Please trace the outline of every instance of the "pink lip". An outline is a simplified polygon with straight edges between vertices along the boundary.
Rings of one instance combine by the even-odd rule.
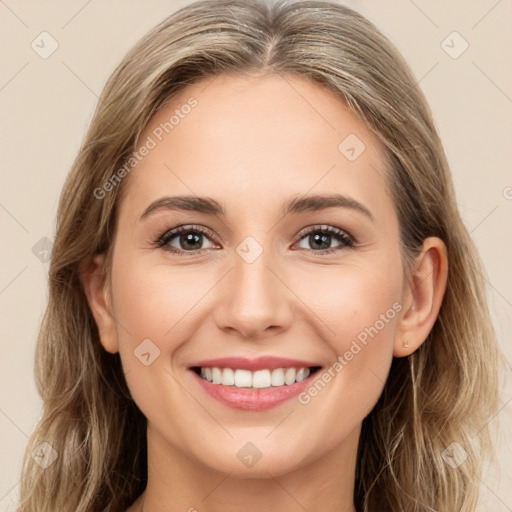
[[[312,380],[321,375],[320,371],[316,372],[300,382],[288,385],[257,389],[245,388],[238,388],[234,386],[227,386],[219,384],[214,384],[209,381],[202,378],[192,370],[189,371],[205,392],[220,402],[230,407],[237,409],[256,411],[261,411],[269,409],[278,405],[285,401],[295,397],[312,384]],[[301,367],[305,366],[301,361]],[[215,360],[217,365],[219,360]]]
[[[306,368],[321,365],[317,363],[293,359],[276,357],[274,356],[264,356],[253,359],[249,359],[244,357],[229,357],[205,360],[194,363],[189,367],[213,367],[239,369],[244,369],[254,371],[264,369],[289,368],[289,367],[302,368],[302,367]]]

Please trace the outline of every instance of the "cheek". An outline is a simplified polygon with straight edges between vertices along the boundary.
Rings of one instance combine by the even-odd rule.
[[[302,288],[296,292],[314,312],[318,326],[322,325],[319,337],[330,348],[331,361],[322,378],[329,391],[316,405],[327,400],[333,400],[333,411],[340,410],[334,404],[343,405],[342,411],[351,410],[354,415],[352,419],[361,419],[371,410],[381,393],[389,371],[400,312],[402,308],[401,300],[402,278],[400,261],[384,260],[363,266],[353,265],[335,269],[330,272],[317,273],[315,277],[303,275]],[[311,390],[311,396],[304,396],[304,403],[308,403],[322,389],[320,384],[317,390]],[[343,417],[344,412],[338,412]]]
[[[401,309],[401,275],[399,269],[395,270],[390,265],[385,272],[376,271],[376,267],[358,268],[346,268],[335,277],[314,280],[315,286],[309,288],[311,296],[319,296],[319,290],[327,290],[322,293],[322,301],[315,303],[315,313],[329,329],[322,329],[323,342],[330,347],[331,363],[322,372],[321,381],[314,384],[299,396],[299,402],[310,415],[319,419],[319,429],[323,431],[325,443],[336,443],[340,434],[348,432],[368,415],[376,403],[386,382],[392,359],[394,341]],[[340,431],[333,434],[331,424],[340,424]]]
[[[173,404],[181,403],[183,398],[180,386],[174,385],[174,369],[171,363],[181,347],[193,334],[193,329],[195,308],[209,287],[205,280],[194,279],[194,273],[181,270],[172,272],[169,266],[162,265],[154,266],[148,265],[144,258],[130,260],[120,258],[116,265],[117,273],[112,274],[113,295],[119,345],[119,351],[128,387],[135,401],[147,418],[154,418],[158,416],[164,388],[166,400]]]
[[[146,366],[152,370],[163,366],[165,352],[173,351],[179,340],[172,334],[180,325],[179,321],[191,307],[187,305],[185,289],[180,279],[176,279],[177,275],[172,276],[161,267],[149,267],[143,264],[143,258],[119,257],[113,266],[112,282],[113,294],[113,308],[116,321],[120,354],[126,374],[134,370],[131,379],[146,372]]]
[[[373,338],[379,335],[386,337],[392,336],[397,317],[397,311],[401,307],[396,305],[401,298],[402,281],[399,271],[390,266],[357,266],[353,265],[321,272],[304,274],[301,279],[297,279],[295,284],[298,294],[324,324],[332,345],[337,349],[337,353],[348,348],[352,339],[358,338],[363,343],[366,335],[370,329]]]
[[[114,306],[119,323],[125,325],[133,342],[146,338],[154,339],[167,344],[173,339],[173,332],[182,331],[183,327],[194,317],[194,310],[209,287],[205,273],[200,280],[191,267],[186,268],[174,269],[168,264],[149,265],[143,258],[138,259],[119,261],[117,278],[113,276],[114,295],[116,299]]]

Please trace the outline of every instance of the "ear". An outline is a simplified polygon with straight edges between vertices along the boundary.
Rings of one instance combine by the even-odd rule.
[[[448,262],[446,246],[439,237],[430,237],[425,239],[421,253],[417,256],[411,278],[411,282],[406,283],[403,296],[404,312],[397,330],[393,353],[394,357],[404,357],[410,355],[425,341],[434,325],[441,307],[446,288],[448,273]]]
[[[84,261],[80,265],[80,278],[92,313],[96,322],[100,336],[100,342],[107,352],[115,353],[119,350],[115,320],[111,304],[111,294],[109,284],[103,276],[103,271],[105,263],[105,255],[101,254]]]

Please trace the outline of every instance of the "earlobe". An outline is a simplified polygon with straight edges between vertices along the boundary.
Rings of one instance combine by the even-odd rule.
[[[400,321],[394,346],[393,355],[397,357],[405,357],[416,351],[427,338],[434,325],[439,313],[446,288],[448,273],[448,262],[446,246],[439,237],[428,237],[424,242],[422,251],[417,257],[410,282],[404,292],[403,303],[409,304]]]
[[[105,254],[93,256],[90,260],[84,261],[80,264],[80,277],[87,300],[99,331],[100,341],[105,350],[111,353],[115,353],[119,350],[114,316],[111,304],[111,294],[108,283],[104,278],[103,271],[105,263]]]

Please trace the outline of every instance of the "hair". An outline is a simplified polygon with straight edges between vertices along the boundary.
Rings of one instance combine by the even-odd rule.
[[[489,422],[499,407],[499,363],[502,356],[491,320],[486,294],[484,270],[478,252],[458,212],[449,166],[428,105],[409,67],[389,40],[367,19],[351,9],[333,2],[312,0],[200,0],[185,6],[152,29],[130,50],[106,82],[88,130],[61,193],[49,274],[49,297],[36,345],[34,370],[37,389],[44,403],[41,417],[27,445],[23,462],[19,512],[123,511],[143,492],[147,482],[147,420],[130,396],[119,355],[104,351],[80,278],[81,264],[96,254],[106,254],[109,272],[119,202],[128,176],[100,200],[94,192],[113,177],[136,149],[142,132],[156,111],[190,84],[224,74],[248,76],[255,73],[307,78],[336,94],[378,138],[386,151],[386,178],[399,218],[401,256],[407,278],[427,236],[439,236],[446,245],[449,263],[447,287],[437,319],[425,342],[408,357],[394,358],[381,397],[363,423],[358,449],[353,503],[359,512],[475,511],[484,459],[495,456]],[[467,452],[467,460],[455,470],[444,462],[443,450],[456,442]],[[44,442],[56,450],[58,457],[44,470],[31,455]]]

